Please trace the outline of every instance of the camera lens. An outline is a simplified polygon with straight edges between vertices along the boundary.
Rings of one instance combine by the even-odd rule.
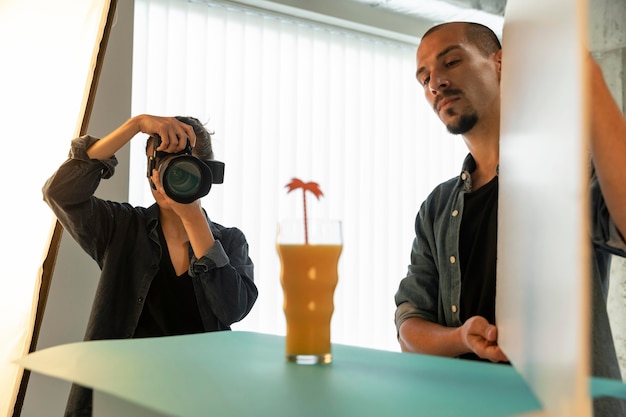
[[[164,180],[168,185],[168,189],[173,193],[180,196],[187,196],[195,194],[201,186],[201,173],[197,165],[188,161],[181,161],[173,164],[167,171]]]
[[[200,160],[192,156],[186,155],[177,155],[164,158],[159,168],[160,177],[165,192],[169,197],[178,202],[186,204],[191,202],[208,194],[210,190],[213,179],[210,168]]]

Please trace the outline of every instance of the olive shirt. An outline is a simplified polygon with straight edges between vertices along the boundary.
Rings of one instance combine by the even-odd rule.
[[[472,191],[471,174],[477,165],[470,153],[464,161],[461,174],[437,186],[423,203],[416,217],[415,226],[416,236],[413,243],[407,276],[401,281],[395,297],[396,306],[395,323],[398,330],[403,322],[413,316],[449,327],[459,327],[464,323],[461,313],[462,281],[459,248],[461,225],[464,214],[465,196]],[[592,370],[594,376],[621,379],[606,307],[611,254],[626,257],[626,244],[609,215],[597,179],[593,176],[591,182],[591,214],[592,268]],[[600,412],[595,403],[596,415],[624,415],[623,411],[612,414]],[[495,253],[486,255],[495,261]],[[601,401],[612,402],[616,400],[608,399]]]
[[[168,248],[160,242],[158,231],[159,219],[159,207],[155,204],[147,208],[104,200],[93,196],[101,180],[113,176],[117,161],[114,156],[105,160],[90,160],[85,150],[98,139],[90,136],[73,139],[69,157],[43,186],[44,198],[64,228],[99,265],[101,274],[86,331],[85,340],[117,339],[132,337],[138,324],[151,283],[158,271],[162,252]],[[244,235],[238,228],[227,228],[208,220],[216,242],[204,255],[198,259],[189,248],[190,266],[188,271],[204,331],[229,330],[231,324],[241,320],[249,313],[257,298],[257,289],[253,281],[253,264],[248,255],[248,245]],[[91,410],[74,411],[69,408],[66,415],[90,415]]]

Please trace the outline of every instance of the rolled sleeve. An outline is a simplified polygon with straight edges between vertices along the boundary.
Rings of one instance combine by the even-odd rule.
[[[398,333],[401,326],[404,322],[411,318],[423,318],[423,315],[415,306],[408,302],[404,302],[397,307],[395,312],[394,321]]]
[[[399,313],[403,317],[407,310],[407,305],[412,306],[411,311],[411,317],[419,317],[431,322],[438,322],[437,306],[438,294],[437,284],[423,280],[418,280],[418,275],[410,275],[402,280],[399,288],[395,296],[395,300],[397,308],[396,313],[396,324],[399,328],[400,323],[397,322]]]
[[[409,303],[413,308],[412,314],[432,322],[438,322],[439,278],[436,266],[428,242],[424,228],[424,220],[423,210],[421,210],[416,219],[416,236],[413,242],[411,254],[411,263],[408,268],[407,276],[401,280],[399,287],[395,295],[395,301],[397,308],[405,303]]]
[[[591,184],[591,238],[594,245],[608,252],[621,257],[626,257],[626,242],[617,228],[615,223],[611,217],[603,197],[598,181],[593,177]]]
[[[87,161],[91,160],[87,154],[86,150],[92,145],[99,140],[99,139],[89,135],[85,135],[74,139],[72,142],[68,157],[75,160]],[[98,160],[106,167],[102,171],[101,178],[106,179],[110,178],[114,173],[118,162],[115,156],[110,157],[112,158]]]
[[[191,261],[190,276],[197,276],[200,274],[206,273],[212,269],[224,267],[230,263],[230,260],[223,247],[222,243],[218,239],[200,259],[198,259],[194,256]]]
[[[625,257],[626,257],[626,243],[623,236],[621,234],[612,218],[609,221],[609,237],[606,243],[611,247],[621,252],[619,255]]]
[[[233,323],[239,321],[248,314],[255,302],[258,294],[253,278],[254,266],[248,255],[248,245],[243,233],[238,228],[226,228],[211,222],[211,228],[216,240],[210,249],[199,259],[192,256],[189,271],[193,284],[200,311],[203,321],[207,320],[211,314],[215,315],[225,330]]]

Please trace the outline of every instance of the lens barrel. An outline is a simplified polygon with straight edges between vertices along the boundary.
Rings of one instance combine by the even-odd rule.
[[[213,178],[211,170],[202,160],[189,155],[172,155],[163,159],[159,169],[160,179],[166,194],[175,201],[180,203],[187,204],[207,195],[209,192],[213,183]]]

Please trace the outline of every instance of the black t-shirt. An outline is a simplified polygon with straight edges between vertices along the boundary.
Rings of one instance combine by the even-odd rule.
[[[133,337],[138,338],[177,335],[199,333],[205,331],[200,315],[193,287],[192,279],[186,271],[183,275],[177,276],[171,261],[162,229],[158,226],[159,236],[163,249],[158,272],[152,282],[146,298],[143,310]],[[217,329],[217,319],[215,318],[214,328]],[[211,328],[206,330],[215,330]]]
[[[460,316],[462,323],[472,316],[479,315],[485,317],[490,323],[495,324],[496,259],[497,243],[497,212],[498,190],[498,176],[476,191],[465,195],[464,209],[460,232],[459,252],[461,269],[462,284],[461,291]]]

